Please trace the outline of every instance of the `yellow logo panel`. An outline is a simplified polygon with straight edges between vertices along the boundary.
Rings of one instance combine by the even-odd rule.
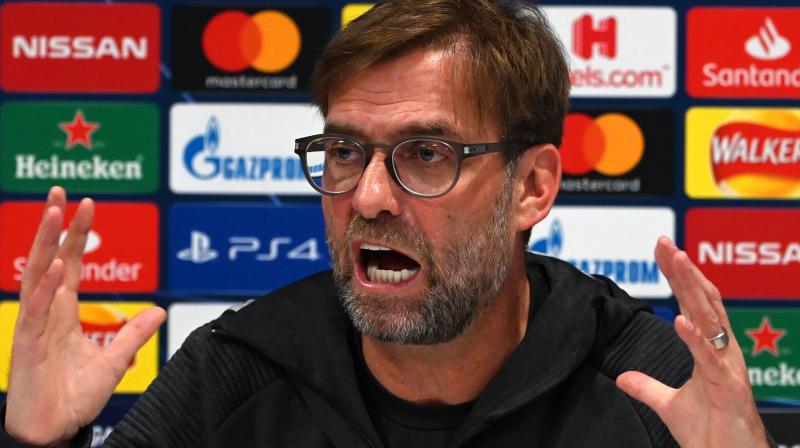
[[[140,311],[153,305],[152,303],[142,302],[82,302],[79,306],[79,316],[83,333],[99,345],[103,347],[110,343],[124,324]],[[115,390],[115,393],[143,393],[156,376],[158,372],[158,332],[138,351],[127,372]],[[13,334],[19,309],[19,303],[15,301],[2,301],[0,305],[0,391],[7,392]]]
[[[374,3],[356,3],[352,4],[348,4],[342,9],[341,26],[343,28],[353,20],[357,18],[366,12],[374,6]]]
[[[687,195],[692,198],[765,199],[800,199],[800,109],[756,108],[724,108],[698,107],[689,109],[686,116],[686,153],[685,162]]]

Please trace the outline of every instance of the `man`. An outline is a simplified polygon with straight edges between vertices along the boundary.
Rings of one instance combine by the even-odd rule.
[[[530,228],[548,215],[560,182],[559,141],[568,98],[568,72],[558,44],[538,10],[515,2],[482,0],[398,0],[381,3],[334,38],[319,61],[313,84],[315,99],[325,117],[325,134],[298,139],[296,149],[311,185],[320,191],[334,270],[307,278],[222,317],[195,331],[105,443],[115,446],[646,446],[749,447],[768,446],[753,400],[740,348],[724,329],[730,326],[717,291],[667,238],[657,242],[656,257],[682,307],[674,331],[606,279],[585,276],[564,263],[524,252]],[[134,353],[164,320],[163,309],[147,310],[128,323],[108,349],[100,350],[81,336],[76,313],[80,258],[93,213],[92,201],[82,200],[63,246],[57,247],[66,194],[56,187],[51,193],[23,280],[20,315],[16,331],[5,427],[10,437],[36,445],[60,446],[83,441],[83,428],[99,413]]]

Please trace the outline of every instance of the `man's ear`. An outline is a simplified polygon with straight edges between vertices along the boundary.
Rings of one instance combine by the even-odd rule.
[[[559,189],[561,177],[561,165],[560,154],[557,148],[551,144],[544,144],[531,147],[523,153],[518,163],[515,182],[516,226],[518,231],[523,231],[530,228],[545,218],[552,207]]]

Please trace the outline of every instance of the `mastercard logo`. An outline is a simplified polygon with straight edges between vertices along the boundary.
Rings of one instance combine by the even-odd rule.
[[[265,73],[275,73],[286,69],[297,59],[301,48],[301,33],[296,23],[283,12],[271,10],[261,11],[251,16],[243,12],[231,10],[217,14],[208,23],[203,31],[202,40],[203,51],[211,64],[219,70],[227,72],[239,72],[250,68]]]
[[[560,149],[564,173],[572,176],[583,175],[593,171],[608,176],[618,176],[626,174],[638,165],[644,153],[644,136],[638,124],[626,115],[615,113],[609,113],[594,117],[581,113],[569,113],[565,120],[563,141]]]

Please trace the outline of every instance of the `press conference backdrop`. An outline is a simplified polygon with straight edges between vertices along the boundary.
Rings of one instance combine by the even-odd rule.
[[[80,318],[84,332],[102,346],[109,343],[128,318],[147,305],[158,304],[170,311],[166,325],[138,354],[111,401],[94,426],[98,446],[191,330],[232,306],[330,266],[318,197],[308,186],[293,152],[293,139],[322,131],[322,117],[309,105],[308,82],[315,59],[333,32],[371,6],[332,0],[243,3],[219,2],[0,2],[0,392],[5,390],[20,278],[48,185],[63,184],[74,199],[87,194],[97,199],[97,218],[86,249]],[[547,219],[535,227],[529,248],[567,260],[587,272],[609,276],[635,295],[647,299],[664,319],[673,319],[678,307],[651,253],[658,235],[673,236],[719,287],[730,311],[733,329],[744,350],[754,391],[762,408],[782,408],[781,423],[800,406],[800,209],[800,6],[792,2],[680,2],[640,1],[546,3],[544,8],[570,56],[573,87],[563,146],[564,177],[558,204]]]

